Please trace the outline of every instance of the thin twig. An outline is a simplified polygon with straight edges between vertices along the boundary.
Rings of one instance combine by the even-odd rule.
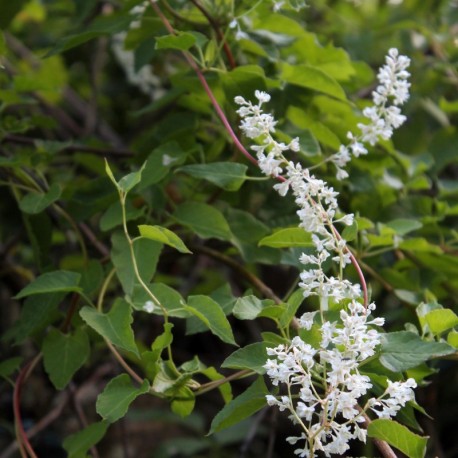
[[[234,373],[226,377],[203,384],[195,391],[195,395],[201,395],[218,387],[230,381],[243,378],[251,375],[255,375],[254,371],[247,369],[245,369]]]
[[[81,231],[91,243],[99,252],[99,253],[107,259],[110,255],[110,251],[108,247],[100,241],[89,226],[85,223],[78,223],[78,227],[79,227]]]
[[[126,371],[131,377],[141,385],[144,381],[144,379],[139,376],[129,365],[120,354],[113,345],[113,344],[106,339],[106,343],[108,347],[113,354],[116,359],[119,363]]]

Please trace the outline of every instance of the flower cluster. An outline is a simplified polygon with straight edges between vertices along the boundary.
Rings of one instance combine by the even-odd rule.
[[[287,150],[296,151],[300,149],[298,138],[293,139],[288,145],[276,141],[271,134],[275,132],[275,128],[276,122],[271,114],[264,113],[262,109],[262,105],[270,101],[270,95],[262,91],[255,90],[255,97],[259,100],[256,105],[240,96],[235,97],[235,103],[241,106],[237,111],[242,120],[240,126],[246,136],[252,139],[260,139],[262,144],[251,146],[251,149],[256,152],[259,166],[263,172],[267,175],[279,176],[283,171],[280,165],[287,162],[282,153]]]
[[[291,420],[303,428],[301,436],[287,438],[291,444],[302,443],[295,453],[301,457],[315,457],[320,450],[328,457],[332,454],[344,454],[349,448],[349,441],[353,439],[366,441],[365,417],[370,410],[381,418],[391,418],[409,401],[414,399],[413,388],[417,387],[413,378],[403,382],[387,381],[388,387],[380,397],[370,397],[362,407],[359,403],[362,397],[367,397],[372,385],[370,378],[360,372],[360,365],[373,356],[380,341],[379,332],[375,329],[384,325],[383,318],[369,319],[375,308],[374,303],[364,307],[360,302],[362,288],[343,278],[343,269],[353,260],[345,242],[334,228],[334,223],[353,224],[353,214],[341,216],[338,208],[337,197],[338,193],[300,164],[287,160],[283,154],[287,151],[300,152],[299,140],[294,138],[287,145],[274,139],[276,121],[272,115],[263,111],[262,105],[270,101],[270,95],[261,91],[255,91],[256,104],[239,96],[235,98],[241,120],[240,128],[247,137],[257,142],[250,148],[256,152],[260,169],[267,175],[276,177],[279,181],[274,187],[282,197],[291,191],[298,206],[299,226],[312,234],[315,254],[303,253],[299,260],[307,267],[300,275],[304,298],[315,294],[320,300],[320,324],[315,324],[316,312],[305,313],[297,321],[304,338],[313,326],[318,326],[321,337],[320,345],[312,346],[297,335],[289,344],[266,349],[270,358],[264,366],[274,386],[286,390],[286,394],[278,396],[268,395],[267,402],[289,412]],[[380,83],[373,95],[375,106],[364,110],[364,115],[371,120],[370,124],[358,124],[362,134],[357,138],[350,134],[351,146],[342,148],[331,159],[337,167],[339,179],[348,175],[342,168],[350,159],[350,152],[355,156],[368,153],[362,142],[373,144],[380,138],[387,139],[405,120],[398,107],[408,99],[407,67],[410,61],[391,48],[384,67],[378,73]],[[325,318],[329,300],[342,305],[339,321],[330,321]],[[329,258],[338,264],[338,276],[329,275],[323,265]]]
[[[386,64],[380,68],[377,77],[380,83],[372,94],[374,105],[364,109],[363,114],[370,122],[366,124],[358,123],[361,135],[355,136],[350,132],[346,135],[351,142],[346,146],[342,145],[337,153],[330,158],[337,169],[337,179],[347,178],[348,174],[343,168],[351,159],[351,155],[357,157],[368,153],[364,143],[369,143],[372,147],[381,139],[387,140],[392,137],[394,129],[398,128],[405,122],[406,118],[401,112],[399,106],[403,105],[409,98],[409,90],[410,84],[407,80],[410,75],[407,69],[410,64],[410,59],[405,56],[400,55],[397,49],[391,48],[386,57]]]
[[[111,46],[114,55],[126,74],[128,81],[133,85],[138,87],[144,94],[149,95],[152,99],[156,99],[163,95],[164,91],[161,87],[160,79],[154,74],[151,65],[144,65],[140,68],[136,68],[135,61],[135,55],[133,51],[125,49],[125,43],[128,32],[119,32],[113,36]],[[130,14],[135,18],[130,25],[130,29],[138,29],[141,25],[141,18],[148,5],[148,1],[136,6],[130,10]]]
[[[274,386],[285,385],[288,394],[278,397],[267,395],[268,404],[289,412],[291,420],[302,427],[304,432],[298,437],[291,437],[287,439],[291,445],[303,440],[303,445],[294,452],[301,457],[314,457],[316,451],[322,451],[328,457],[332,454],[344,454],[349,448],[348,440],[357,439],[365,442],[367,431],[363,426],[365,413],[369,408],[381,418],[391,418],[414,396],[412,389],[417,385],[413,379],[409,379],[405,382],[395,382],[387,381],[388,387],[380,397],[368,399],[362,408],[358,401],[373,387],[369,377],[360,373],[359,368],[360,364],[375,354],[375,350],[380,341],[378,332],[368,326],[382,327],[385,321],[381,318],[369,319],[371,312],[375,307],[372,303],[367,310],[357,301],[351,301],[347,310],[341,309],[339,322],[324,322],[321,327],[321,341],[318,348],[314,348],[297,336],[293,338],[290,345],[280,345],[274,348],[267,348],[267,354],[272,357],[264,366]],[[299,319],[300,326],[307,330],[313,327],[314,313],[307,313]]]
[[[350,256],[344,240],[337,236],[334,230],[334,224],[339,222],[350,225],[354,222],[352,213],[336,219],[338,211],[337,192],[322,180],[318,179],[300,164],[289,161],[284,157],[283,153],[288,150],[295,152],[300,150],[299,140],[295,138],[288,144],[276,141],[272,135],[275,131],[276,122],[271,114],[263,112],[262,105],[270,100],[270,96],[263,91],[256,91],[257,104],[252,103],[239,96],[235,98],[235,102],[241,106],[236,112],[242,117],[240,127],[247,137],[258,140],[260,144],[250,147],[256,152],[259,166],[265,174],[279,177],[281,173],[286,172],[286,179],[273,187],[284,197],[290,189],[300,210],[296,211],[300,221],[299,227],[313,234],[312,239],[317,252],[317,256],[302,255],[300,260],[303,264],[313,267],[302,272],[300,286],[304,291],[304,296],[316,295],[320,297],[322,309],[327,309],[328,299],[332,297],[336,302],[346,299],[354,299],[360,296],[361,291],[359,285],[353,285],[345,279],[326,275],[323,269],[322,265],[330,255],[339,265],[339,272],[350,262]]]

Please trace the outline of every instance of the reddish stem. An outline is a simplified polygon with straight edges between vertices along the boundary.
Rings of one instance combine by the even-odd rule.
[[[364,307],[367,308],[368,304],[368,293],[366,281],[364,275],[358,262],[355,256],[353,255],[347,246],[346,249],[350,256],[350,259],[357,272],[362,289],[363,293],[363,299]],[[335,227],[331,225],[333,232],[337,239],[342,240],[342,238],[340,234]]]
[[[239,151],[251,162],[256,165],[258,165],[258,161],[246,150],[234,132],[224,112],[216,99],[203,74],[188,52],[184,51],[182,53],[190,66],[196,73],[204,89],[212,103],[219,117]],[[350,259],[357,272],[363,292],[364,307],[368,307],[368,296],[367,285],[362,271],[354,255],[350,252]],[[164,24],[164,25],[171,34],[175,35],[174,29],[157,4],[154,0],[150,0],[151,5]],[[338,239],[342,238],[335,227],[331,225],[333,232]],[[285,177],[280,176],[275,177],[280,181],[285,181]]]
[[[33,449],[29,441],[26,433],[23,426],[20,409],[20,403],[22,386],[26,378],[31,370],[32,370],[35,363],[35,359],[26,364],[21,370],[16,381],[13,394],[13,410],[15,419],[16,429],[18,435],[17,439],[19,444],[23,444],[31,458],[38,458]]]
[[[232,139],[234,143],[241,153],[251,162],[256,165],[258,165],[257,161],[244,147],[233,130],[222,109],[216,99],[203,74],[189,53],[185,51],[182,51],[183,56],[194,71],[198,77],[204,89],[212,103],[219,117]],[[169,33],[175,35],[174,29],[157,4],[154,0],[150,0],[151,6],[162,21]]]

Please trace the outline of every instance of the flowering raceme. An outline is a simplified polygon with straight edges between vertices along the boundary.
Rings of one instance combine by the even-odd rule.
[[[412,378],[402,383],[387,381],[387,387],[380,397],[368,397],[373,386],[371,379],[360,371],[361,365],[374,356],[381,339],[377,328],[383,327],[384,319],[371,317],[376,304],[361,304],[361,287],[343,278],[344,267],[352,261],[350,251],[334,227],[335,223],[353,224],[353,215],[341,215],[337,202],[338,193],[300,164],[288,160],[283,154],[289,150],[295,152],[301,150],[297,137],[288,144],[277,142],[273,136],[277,122],[271,114],[263,112],[263,104],[270,102],[270,95],[261,91],[255,91],[256,104],[239,96],[234,99],[240,107],[237,111],[241,118],[240,127],[246,136],[257,141],[251,148],[256,153],[260,169],[267,175],[278,178],[280,182],[273,186],[282,197],[291,192],[298,206],[299,226],[311,234],[316,253],[301,255],[300,262],[307,267],[299,274],[304,297],[319,296],[320,312],[306,312],[297,321],[301,336],[294,336],[290,343],[267,349],[269,358],[264,367],[273,384],[285,395],[267,395],[267,403],[291,414],[289,418],[304,430],[300,436],[286,439],[291,444],[301,444],[294,452],[301,457],[314,457],[321,450],[328,458],[332,454],[344,454],[349,448],[349,441],[355,439],[365,442],[367,433],[365,428],[367,412],[371,411],[381,418],[391,418],[409,401],[413,400],[416,383]],[[374,145],[379,138],[388,139],[405,120],[398,107],[407,100],[409,83],[407,83],[409,59],[398,55],[397,49],[390,49],[384,65],[377,74],[380,84],[373,93],[374,106],[364,110],[363,114],[370,120],[370,124],[358,124],[362,134],[356,137],[349,133],[351,144],[347,147],[341,147],[338,153],[331,157],[338,170],[338,179],[349,175],[342,168],[350,159],[350,152],[354,156],[368,153],[363,143]],[[330,300],[341,307],[339,319],[330,321],[326,317]],[[323,265],[330,258],[338,265],[336,277],[325,272]],[[320,336],[319,344],[312,345],[306,341],[316,342],[317,332]],[[367,399],[363,404],[362,397]]]
[[[400,56],[397,49],[391,48],[386,57],[386,63],[379,71],[377,77],[380,83],[372,94],[374,105],[364,109],[363,114],[370,122],[366,124],[359,123],[360,135],[356,136],[348,131],[347,137],[351,142],[346,146],[342,145],[337,153],[330,158],[337,169],[337,179],[347,178],[348,174],[343,168],[351,159],[352,154],[355,158],[368,153],[364,143],[368,143],[373,147],[380,139],[389,140],[393,134],[393,130],[401,126],[406,120],[406,116],[402,114],[399,107],[408,100],[410,84],[407,80],[410,75],[407,69],[411,60],[405,56]]]

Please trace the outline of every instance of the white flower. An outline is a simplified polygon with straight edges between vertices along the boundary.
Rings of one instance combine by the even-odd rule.
[[[313,324],[313,322],[315,315],[319,312],[307,312],[302,315],[299,320],[299,326],[307,330],[310,330]]]
[[[391,47],[385,59],[385,65],[380,68],[377,77],[380,83],[372,94],[373,100],[373,106],[367,107],[363,110],[363,115],[370,121],[366,123],[358,123],[357,125],[361,132],[360,136],[354,136],[350,131],[347,135],[351,143],[347,146],[342,145],[337,153],[330,158],[336,167],[337,173],[336,177],[340,180],[349,176],[342,169],[350,160],[349,150],[355,158],[368,153],[364,143],[368,143],[373,146],[382,139],[387,140],[391,138],[394,130],[400,127],[408,119],[401,112],[399,106],[404,104],[408,100],[410,84],[407,80],[410,75],[407,69],[410,64],[410,59],[405,56],[400,55],[397,49]]]
[[[269,102],[271,98],[269,94],[263,91],[255,90],[255,97],[259,100],[260,104]]]
[[[342,277],[342,271],[352,258],[344,240],[336,235],[333,228],[334,223],[353,224],[354,214],[349,214],[336,219],[338,212],[337,192],[325,182],[317,178],[299,164],[287,160],[284,156],[285,150],[298,151],[300,147],[297,137],[287,145],[272,138],[276,123],[273,116],[262,111],[262,104],[269,102],[270,96],[262,91],[255,91],[256,105],[239,96],[234,100],[240,107],[237,111],[242,119],[240,126],[247,137],[256,139],[257,143],[251,147],[256,153],[260,169],[267,175],[278,176],[284,171],[285,175],[274,188],[282,197],[291,192],[298,207],[299,226],[310,233],[315,253],[303,253],[298,260],[307,266],[300,274],[300,284],[304,297],[318,296],[321,309],[321,342],[313,346],[296,336],[288,343],[265,349],[269,358],[263,366],[273,385],[287,387],[289,395],[278,397],[266,395],[267,403],[289,413],[292,422],[303,426],[304,432],[299,436],[290,436],[287,440],[291,445],[304,440],[304,448],[297,448],[294,453],[302,457],[315,457],[317,451],[322,451],[327,458],[334,454],[343,455],[349,448],[349,440],[356,439],[366,442],[367,431],[357,424],[365,421],[358,404],[372,387],[370,378],[359,373],[359,365],[374,355],[381,338],[375,328],[384,324],[383,318],[371,318],[371,312],[375,310],[375,303],[365,307],[359,302],[361,287]],[[406,62],[390,49],[386,67],[380,75],[381,89],[377,89],[375,106],[364,109],[364,115],[372,122],[361,126],[362,136],[356,137],[349,133],[350,146],[341,146],[338,153],[330,159],[336,165],[340,178],[349,175],[342,168],[352,157],[368,153],[362,141],[371,143],[391,136],[392,130],[404,122],[405,118],[395,104],[386,107],[382,97],[401,98],[403,85],[397,81],[403,81]],[[414,380],[410,379],[406,382],[388,382],[388,388],[380,398],[369,398],[364,410],[371,409],[382,418],[390,418],[413,397]],[[330,301],[345,304],[337,320],[332,322],[326,320],[325,312]],[[319,312],[305,312],[298,320],[300,328],[310,331]],[[335,278],[323,263],[330,259],[338,264],[340,275]]]
[[[153,312],[155,308],[155,304],[151,301],[149,300],[148,302],[147,300],[143,306],[143,310],[148,313],[152,313]]]
[[[166,154],[165,153],[162,157],[162,165],[167,166],[168,166],[177,160],[179,159]]]

